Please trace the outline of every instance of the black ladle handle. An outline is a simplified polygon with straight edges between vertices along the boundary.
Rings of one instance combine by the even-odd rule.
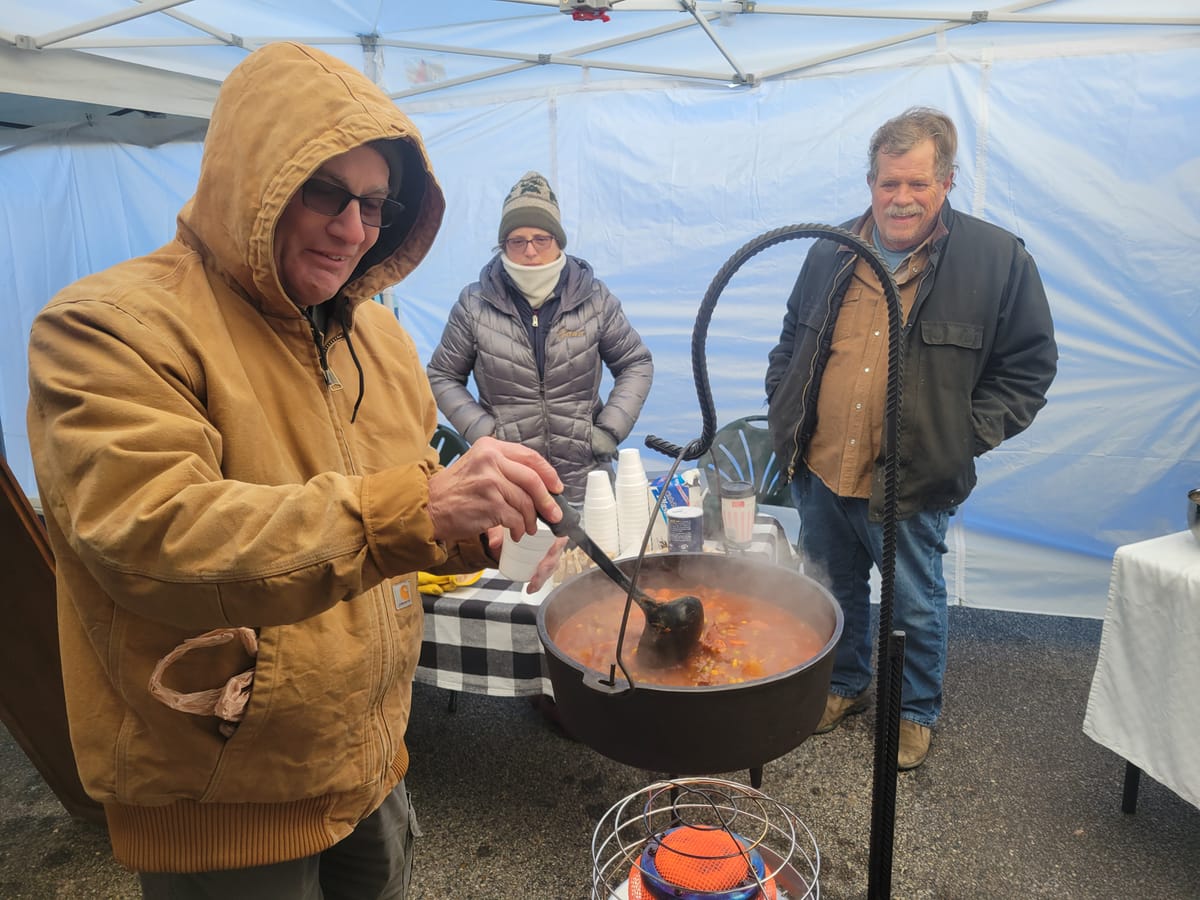
[[[557,523],[547,523],[553,534],[559,537],[567,537],[576,543],[588,557],[592,559],[603,572],[629,594],[644,608],[647,603],[654,604],[653,599],[635,587],[630,579],[600,547],[592,540],[583,527],[579,512],[566,501],[561,494],[552,494],[563,514],[562,519]]]

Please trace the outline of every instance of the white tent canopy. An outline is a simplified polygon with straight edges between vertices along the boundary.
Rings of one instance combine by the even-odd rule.
[[[925,3],[902,0],[820,8],[753,0],[467,0],[423,4],[309,0],[286,2],[227,0],[75,0],[53,6],[19,1],[0,18],[0,74],[9,93],[103,104],[189,116],[206,116],[225,74],[248,51],[272,40],[295,39],[320,46],[363,68],[398,101],[433,93],[456,100],[524,88],[543,93],[556,88],[668,79],[744,87],[795,75],[829,77],[848,65],[855,69],[926,63],[934,53],[977,53],[983,48],[1009,48],[1020,53],[1070,53],[1074,43],[1095,54],[1099,44],[1191,36],[1200,22],[1200,6],[1175,0],[1148,0],[1131,17],[1127,3],[1101,0],[1023,0],[983,10],[971,2]]]
[[[25,342],[33,315],[57,289],[83,275],[164,243],[196,180],[205,118],[223,77],[251,48],[274,39],[294,37],[340,56],[369,73],[421,127],[449,201],[444,227],[428,260],[387,299],[428,358],[455,297],[491,255],[502,197],[528,168],[546,173],[559,196],[571,251],[591,261],[655,352],[656,384],[629,447],[653,433],[682,444],[700,432],[689,354],[692,323],[708,282],[735,249],[765,231],[796,222],[840,223],[866,208],[866,144],[879,122],[915,103],[943,107],[960,125],[959,171],[952,204],[1020,234],[1038,262],[1052,305],[1062,359],[1048,405],[1030,430],[980,460],[980,485],[953,521],[947,569],[952,597],[968,604],[1067,614],[1102,615],[1111,554],[1115,546],[1183,529],[1185,489],[1200,485],[1200,158],[1194,133],[1200,118],[1200,3],[1145,0],[1135,8],[1115,0],[1024,1],[979,11],[980,2],[864,2],[865,9],[816,9],[769,2],[613,2],[608,21],[576,21],[556,4],[477,0],[420,4],[353,0],[69,0],[54,5],[14,0],[0,12],[0,121],[31,128],[0,127],[0,242],[13,261],[0,278],[17,323],[0,334],[0,418],[9,461],[28,492],[35,491],[25,431]],[[759,255],[734,278],[717,307],[706,344],[719,421],[762,411],[766,353],[777,337],[785,299],[809,242],[796,240]]]

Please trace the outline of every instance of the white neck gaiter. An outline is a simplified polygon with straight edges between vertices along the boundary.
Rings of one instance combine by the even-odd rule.
[[[502,252],[501,257],[503,265],[515,284],[533,309],[538,309],[549,298],[557,284],[566,260],[565,254],[560,252],[558,258],[551,262],[540,266],[527,266],[514,262]]]

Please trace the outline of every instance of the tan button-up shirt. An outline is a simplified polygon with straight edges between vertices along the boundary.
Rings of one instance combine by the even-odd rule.
[[[832,492],[843,497],[870,499],[874,463],[881,449],[888,366],[888,312],[882,284],[867,262],[860,256],[841,304],[833,334],[831,352],[822,377],[817,403],[818,421],[804,458],[809,468]],[[928,257],[928,238],[906,258],[893,275],[899,288],[903,320],[907,322]],[[869,216],[859,236],[870,243],[874,224]]]

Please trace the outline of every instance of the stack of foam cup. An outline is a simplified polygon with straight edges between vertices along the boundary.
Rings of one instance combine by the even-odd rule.
[[[587,478],[583,508],[583,526],[588,535],[607,555],[616,556],[620,551],[619,528],[616,499],[608,471],[602,469],[589,472]]]
[[[538,531],[533,535],[524,535],[518,540],[513,540],[511,534],[506,529],[498,567],[499,572],[514,582],[526,583],[533,578],[540,563],[549,551],[556,538],[546,523],[539,520],[537,524]]]
[[[620,543],[619,556],[629,556],[638,554],[649,523],[649,508],[650,489],[640,452],[637,448],[624,448],[619,451],[615,487],[615,493]]]

